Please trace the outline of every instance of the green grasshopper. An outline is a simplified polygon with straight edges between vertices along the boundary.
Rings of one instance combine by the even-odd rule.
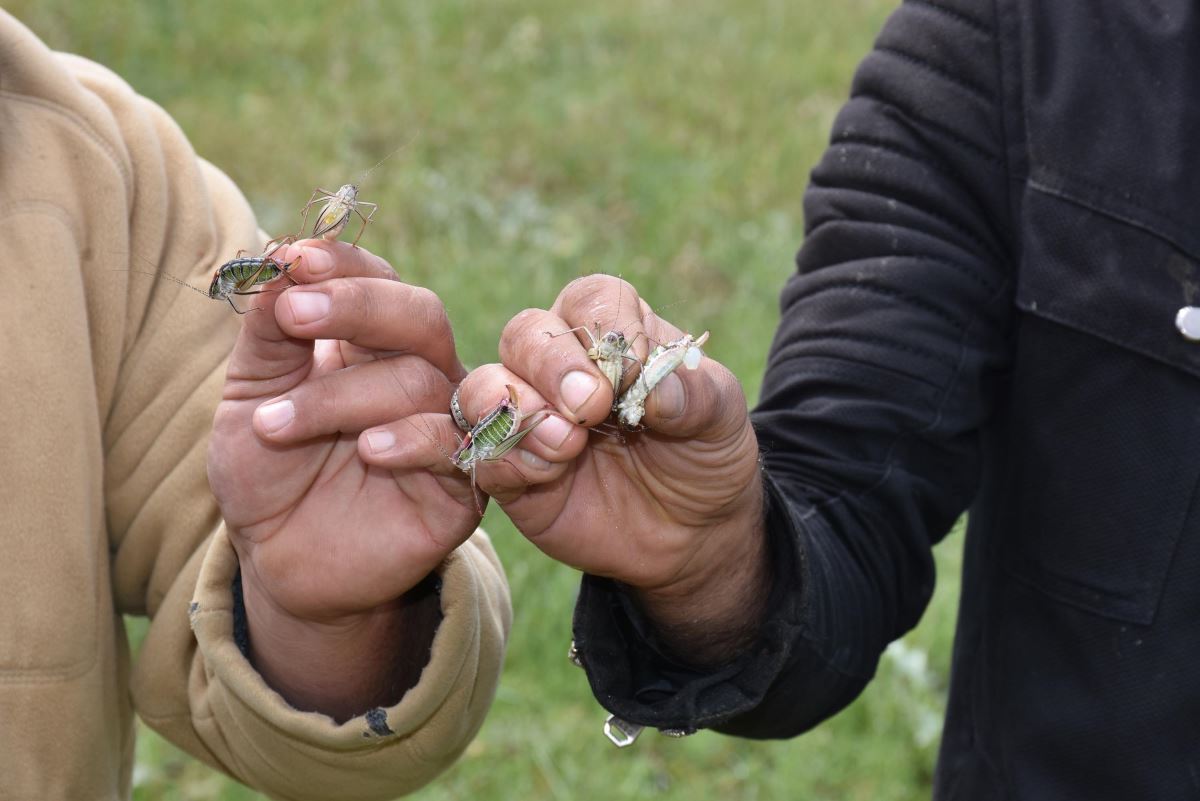
[[[267,283],[282,275],[294,285],[298,283],[288,273],[301,257],[284,264],[272,255],[281,247],[293,241],[293,237],[287,236],[269,241],[261,256],[249,257],[243,255],[244,251],[239,251],[235,257],[216,268],[207,291],[202,290],[176,277],[161,273],[153,273],[137,270],[130,271],[158,278],[164,278],[215,300],[224,300],[240,315],[252,310],[243,311],[233,303],[232,295],[253,295],[272,290],[256,289],[252,288]]]
[[[244,257],[240,254],[233,259],[224,263],[215,271],[207,293],[210,298],[226,300],[238,315],[248,313],[237,308],[232,299],[232,295],[251,295],[269,291],[264,289],[253,290],[252,287],[270,282],[281,275],[288,279],[294,286],[297,282],[289,274],[290,269],[300,261],[300,256],[286,264],[275,260],[272,255],[277,248],[287,243],[280,243],[257,257]]]
[[[450,458],[457,468],[469,474],[477,510],[482,517],[483,512],[476,486],[476,467],[479,462],[499,460],[511,450],[529,433],[547,417],[549,412],[544,409],[526,417],[519,412],[516,388],[507,384],[508,396],[500,400],[496,407],[467,431],[458,448]],[[522,422],[532,420],[528,426],[521,428]]]

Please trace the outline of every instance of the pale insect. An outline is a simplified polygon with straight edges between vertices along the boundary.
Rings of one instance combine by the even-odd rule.
[[[621,397],[617,404],[618,423],[628,428],[636,428],[645,413],[645,403],[649,393],[682,363],[689,370],[696,370],[704,356],[700,346],[705,344],[709,336],[707,331],[695,339],[688,333],[678,339],[655,348],[649,355],[639,375],[632,385]]]
[[[626,362],[631,361],[636,364],[637,358],[628,354],[637,337],[627,340],[623,332],[614,330],[601,334],[599,323],[595,323],[595,333],[584,325],[556,334],[548,334],[551,338],[583,330],[587,335],[592,344],[587,353],[588,358],[594,361],[602,373],[610,382],[613,388],[613,409],[616,409],[618,394],[627,367]]]
[[[353,213],[363,221],[352,245],[357,247],[357,242],[377,211],[377,204],[358,200],[358,185],[346,184],[334,192],[317,187],[302,211],[302,232],[306,225],[308,210],[319,201],[327,200],[319,213],[311,234],[311,238],[322,238],[328,241],[336,240],[345,228]],[[369,207],[369,213],[364,216],[359,207]]]
[[[302,210],[302,222],[300,235],[303,236],[309,210],[314,205],[324,200],[325,204],[319,212],[310,237],[334,241],[341,235],[352,215],[357,215],[362,223],[352,245],[356,246],[367,225],[371,222],[378,208],[378,204],[358,200],[358,184],[345,184],[335,192],[317,187]],[[406,145],[407,141],[395,149],[363,174],[359,181],[365,180],[373,171]],[[359,208],[369,208],[369,213],[364,215]]]
[[[273,258],[274,251],[292,241],[292,237],[281,237],[268,243],[262,255],[255,257],[243,256],[241,251],[232,259],[219,266],[215,271],[207,291],[202,290],[176,277],[160,273],[145,273],[135,270],[131,271],[167,279],[215,300],[225,300],[237,314],[249,313],[240,309],[233,303],[232,295],[244,296],[258,294],[271,290],[251,288],[269,282],[282,275],[295,286],[296,282],[289,274],[290,269],[299,262],[300,256],[288,264]]]
[[[627,340],[623,332],[615,329],[602,333],[599,322],[594,322],[594,332],[586,326],[579,326],[557,334],[545,333],[552,338],[583,330],[592,344],[587,353],[588,358],[596,362],[598,368],[611,383],[613,390],[613,399],[612,410],[616,411],[620,389],[627,367],[626,362],[638,363],[637,359],[629,353],[641,332]],[[618,295],[616,318],[620,318],[620,305],[624,294],[622,290]]]

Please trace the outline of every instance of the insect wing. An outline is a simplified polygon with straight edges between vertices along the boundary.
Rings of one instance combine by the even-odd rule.
[[[531,415],[528,419],[533,421],[526,427],[518,431],[511,433],[495,446],[487,456],[488,460],[499,459],[519,444],[522,439],[549,416],[549,411],[542,410]]]
[[[335,198],[327,203],[322,209],[314,226],[311,238],[336,238],[344,228],[350,217],[351,209],[341,199]]]

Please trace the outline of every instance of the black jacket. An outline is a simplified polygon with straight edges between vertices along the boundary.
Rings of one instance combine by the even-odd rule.
[[[576,614],[575,639],[599,702],[625,719],[670,728],[712,727],[747,737],[784,737],[804,731],[848,704],[872,677],[882,648],[917,623],[935,583],[930,548],[968,506],[970,519],[950,697],[934,796],[943,799],[1168,799],[1200,797],[1200,461],[1200,347],[1175,329],[1176,311],[1200,299],[1200,4],[1186,0],[908,0],[892,17],[863,64],[806,195],[806,240],[782,299],[782,316],[754,421],[764,452],[775,581],[770,616],[755,647],[733,664],[704,675],[665,660],[636,614],[607,581],[585,577]]]

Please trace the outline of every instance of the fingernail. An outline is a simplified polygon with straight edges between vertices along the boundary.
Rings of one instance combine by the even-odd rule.
[[[598,380],[592,375],[582,371],[570,371],[563,379],[560,385],[560,394],[563,401],[572,412],[577,412],[590,398],[598,388]]]
[[[322,292],[316,291],[300,291],[292,290],[285,295],[289,302],[295,322],[299,324],[307,324],[315,322],[325,317],[330,312],[331,302],[329,296]]]
[[[269,433],[274,433],[280,430],[291,422],[295,416],[294,403],[290,400],[282,400],[269,403],[258,407],[256,413],[263,429]]]
[[[368,446],[372,453],[380,453],[388,451],[395,445],[396,439],[393,433],[386,429],[380,429],[366,432]]]
[[[560,448],[571,433],[574,427],[564,419],[555,415],[549,415],[532,430],[533,436],[549,448],[556,450]]]
[[[532,469],[541,470],[546,470],[552,467],[550,462],[525,449],[519,449],[519,455],[523,463]]]
[[[301,247],[300,257],[306,273],[311,276],[318,276],[332,270],[334,266],[334,261],[332,255],[324,249],[312,247]]]
[[[673,419],[683,413],[685,402],[685,390],[682,382],[679,377],[673,374],[669,374],[655,387],[655,400],[656,406],[655,410],[659,418],[664,420]]]

